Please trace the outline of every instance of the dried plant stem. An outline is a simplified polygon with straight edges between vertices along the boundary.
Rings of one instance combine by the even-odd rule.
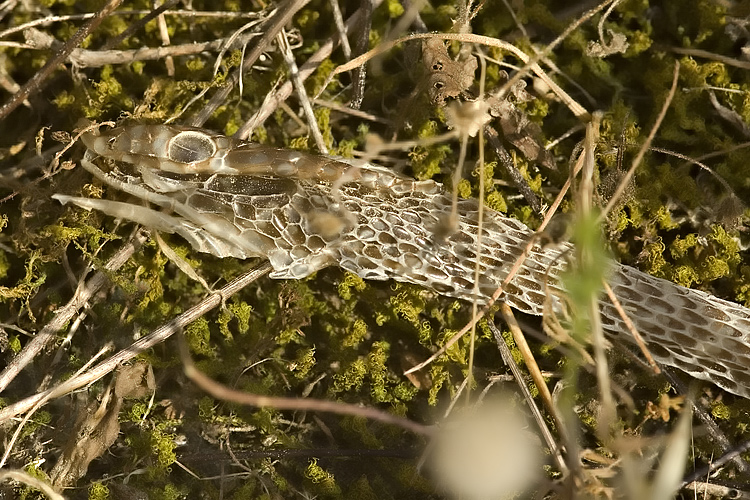
[[[188,349],[184,338],[180,336],[180,350],[186,376],[198,386],[214,398],[247,406],[262,408],[272,408],[280,410],[305,411],[313,411],[361,417],[400,427],[419,435],[432,435],[434,427],[424,425],[396,415],[370,407],[354,405],[335,401],[292,397],[268,396],[240,391],[230,388],[216,382],[198,370],[189,355]]]
[[[624,323],[629,332],[630,332],[639,348],[645,357],[647,362],[655,374],[660,374],[661,370],[648,349],[644,340],[629,317],[614,293],[612,289],[606,281],[603,281],[604,288],[608,296]]]
[[[81,308],[85,307],[88,302],[103,286],[109,282],[109,276],[123,266],[146,239],[144,234],[138,233],[132,241],[121,248],[105,265],[103,270],[98,272],[82,286],[78,288],[68,303],[57,311],[55,317],[48,323],[26,344],[21,352],[15,356],[0,374],[0,393],[4,390],[27,365],[33,361],[36,356],[56,339],[58,333],[63,330],[72,318]]]
[[[95,30],[107,16],[111,14],[120,4],[123,0],[110,0],[94,17],[89,20],[69,39],[64,43],[60,50],[28,81],[21,87],[17,93],[12,96],[10,100],[0,107],[0,120],[4,119],[27,99],[31,94],[41,90],[45,82],[48,78],[68,56],[72,50],[82,43],[85,37]]]
[[[276,14],[268,20],[267,24],[264,28],[264,33],[245,58],[241,66],[232,72],[226,81],[224,86],[220,87],[203,109],[192,118],[187,125],[199,127],[204,124],[219,106],[223,105],[235,86],[239,83],[243,73],[247,71],[254,65],[261,54],[282,29],[292,18],[309,0],[289,0],[279,5]]]
[[[750,69],[750,62],[744,61],[737,58],[725,56],[700,49],[683,47],[672,46],[667,49],[678,54],[708,59],[720,62],[727,65],[747,70]]]
[[[511,156],[504,147],[496,129],[488,124],[483,128],[488,140],[505,171],[511,178],[514,185],[521,193],[534,212],[538,214],[542,213],[542,204],[539,198],[533,191],[521,173],[515,165]]]
[[[264,123],[267,118],[276,110],[279,104],[287,99],[291,94],[293,90],[293,85],[291,81],[286,82],[267,94],[259,110],[252,115],[234,135],[237,139],[247,140],[251,135],[253,130]],[[340,40],[336,37],[330,39],[324,44],[298,68],[301,80],[303,81],[313,73],[323,61],[329,57]],[[360,8],[348,18],[345,25],[348,32],[358,23],[362,17],[363,8]],[[377,0],[373,2],[376,6],[383,0]]]
[[[562,428],[562,422],[558,419],[551,395],[531,350],[511,309],[507,304],[501,304],[500,311],[513,336],[515,342],[521,354],[534,382],[538,389],[544,403],[550,413],[554,418],[558,427]]]
[[[555,440],[528,387],[520,368],[513,358],[512,354],[503,337],[501,332],[494,323],[488,322],[489,327],[495,338],[496,343],[503,359],[510,369],[519,388],[524,396],[540,431],[555,460],[557,466],[561,472],[568,473],[568,468],[562,455],[562,451]],[[536,382],[535,374],[531,373],[540,392],[545,390],[549,397],[549,403],[544,395],[543,400],[562,435],[565,429],[559,420],[545,383],[536,363],[534,363],[542,383]],[[510,308],[508,308],[514,325],[511,329],[515,339],[516,334],[512,328],[517,328],[521,338],[524,338]],[[501,309],[504,315],[507,305],[503,305]],[[524,345],[528,346],[523,340]]]
[[[113,370],[120,364],[130,361],[141,353],[162,342],[192,322],[199,318],[248,285],[271,271],[271,264],[264,261],[251,270],[235,279],[216,292],[207,296],[199,303],[172,320],[135,342],[130,346],[107,359],[79,376],[66,380],[57,386],[0,409],[0,423],[28,410],[52,393],[61,396],[83,387],[100,379]]]
[[[281,54],[289,70],[291,80],[295,89],[307,121],[307,125],[314,139],[319,152],[323,154],[329,154],[328,150],[314,114],[313,109],[304,86],[300,73],[293,54],[284,29],[282,29],[277,38]]]

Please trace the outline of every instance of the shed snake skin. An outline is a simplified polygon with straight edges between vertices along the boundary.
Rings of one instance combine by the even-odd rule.
[[[418,181],[366,162],[332,158],[238,141],[206,130],[166,125],[132,125],[82,137],[88,149],[82,165],[105,183],[161,208],[150,208],[142,204],[56,195],[57,200],[134,221],[156,230],[179,234],[197,250],[221,257],[268,258],[273,268],[272,279],[299,279],[328,266],[337,266],[369,280],[394,280],[416,284],[448,296],[486,304],[535,233],[520,222],[486,208],[482,226],[479,295],[473,293],[478,227],[477,200],[458,200],[458,228],[438,237],[454,209],[450,195],[435,181]],[[656,360],[750,399],[750,309],[700,291],[688,289],[616,263],[608,283],[647,344]],[[560,273],[566,268],[559,249],[534,245],[519,271],[504,290],[504,299],[512,307],[527,314],[542,315],[547,300],[552,300],[553,311],[560,309]],[[600,303],[604,332],[625,342],[633,342],[614,306],[604,297]]]

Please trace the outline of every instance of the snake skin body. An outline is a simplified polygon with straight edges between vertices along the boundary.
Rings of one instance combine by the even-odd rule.
[[[365,162],[336,159],[239,142],[204,130],[170,126],[135,125],[83,136],[88,149],[83,165],[106,183],[158,206],[161,210],[129,203],[55,195],[56,199],[138,222],[150,228],[181,235],[198,250],[222,257],[267,257],[273,266],[272,278],[298,279],[333,264],[367,279],[400,281],[417,284],[447,296],[486,303],[524,250],[534,232],[518,221],[486,209],[482,227],[479,296],[473,292],[478,230],[476,200],[459,200],[457,230],[444,230],[453,209],[450,195],[435,181],[417,181]],[[750,399],[750,309],[616,263],[609,284],[657,360]],[[552,300],[553,311],[561,310],[560,272],[565,268],[560,246],[550,248],[534,245],[518,273],[505,289],[504,299],[517,310],[539,316],[547,301]],[[628,342],[633,342],[614,306],[606,299],[601,300],[602,324],[607,334]],[[93,162],[98,156],[110,160],[107,174]]]

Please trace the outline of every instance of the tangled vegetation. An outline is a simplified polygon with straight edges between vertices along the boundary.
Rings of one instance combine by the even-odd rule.
[[[377,409],[429,428],[466,403],[466,376],[472,366],[470,401],[505,399],[503,405],[530,414],[503,362],[489,321],[505,329],[501,314],[487,314],[473,340],[466,334],[425,369],[404,376],[404,371],[432,355],[472,319],[472,305],[407,284],[367,281],[332,267],[300,281],[257,280],[228,297],[211,295],[257,263],[199,253],[178,236],[144,234],[130,223],[56,202],[53,193],[120,200],[125,195],[103,185],[78,165],[84,149],[75,136],[82,120],[197,124],[228,135],[250,131],[253,142],[312,151],[317,145],[297,90],[275,103],[269,100],[294,74],[279,48],[277,32],[284,27],[310,99],[320,142],[335,155],[370,154],[375,160],[420,179],[432,178],[453,186],[462,197],[483,197],[487,206],[537,228],[543,219],[533,200],[546,208],[560,191],[579,152],[589,116],[577,116],[541,77],[529,72],[504,95],[495,94],[526,61],[471,34],[499,40],[538,60],[547,74],[588,112],[601,111],[596,140],[595,203],[617,202],[602,226],[587,233],[595,243],[602,234],[614,259],[668,280],[750,306],[750,265],[744,200],[750,199],[750,12],[741,2],[710,0],[684,2],[629,0],[606,4],[547,51],[548,45],[596,5],[588,2],[492,1],[469,6],[448,0],[426,4],[385,0],[350,28],[351,57],[340,47],[332,2],[192,1],[171,6],[163,16],[139,23],[152,8],[151,2],[124,1],[12,111],[0,110],[0,217],[0,367],[5,367],[44,332],[50,340],[0,392],[5,470],[25,471],[25,480],[0,483],[0,493],[21,499],[43,496],[29,478],[37,478],[71,498],[110,499],[245,498],[451,498],[456,489],[431,464],[429,436],[360,416],[243,405],[211,396],[186,377],[176,335],[69,394],[55,394],[37,408],[11,413],[10,408],[76,377],[213,296],[216,303],[181,330],[196,368],[215,381],[247,394],[307,398]],[[546,337],[537,318],[518,316],[549,387],[572,396],[562,409],[566,430],[547,412],[544,419],[560,443],[566,442],[565,471],[548,450],[542,459],[523,455],[536,439],[521,432],[486,439],[494,448],[518,449],[511,457],[477,456],[515,478],[513,467],[532,463],[538,470],[527,489],[552,498],[614,497],[655,498],[665,491],[693,495],[683,482],[705,481],[705,467],[736,448],[747,447],[750,401],[675,372],[673,380],[657,375],[616,348],[608,352],[616,405],[605,426],[595,371],[586,365],[580,344]],[[37,5],[11,1],[0,6],[3,102],[40,71],[103,2],[46,0]],[[750,465],[731,459],[709,475],[709,495],[750,490]],[[487,137],[484,168],[477,167],[484,122],[455,103],[470,103],[485,95],[489,124],[500,133],[500,149]],[[358,112],[345,107],[357,94],[358,74],[336,70],[359,53],[385,48],[367,62]],[[624,194],[612,196],[668,102],[667,112]],[[456,498],[487,498],[514,493],[472,487],[482,481],[472,475]],[[462,154],[460,136],[473,127],[460,182],[452,179]],[[449,35],[394,44],[396,37],[420,31]],[[577,200],[570,194],[560,207],[561,219],[573,219]],[[354,14],[361,2],[341,3],[344,21]],[[501,332],[516,360],[522,359],[510,332]],[[518,425],[518,416],[493,413],[503,425]],[[697,416],[691,422],[685,397],[694,398]],[[689,441],[690,454],[668,454]],[[228,95],[212,105],[211,99],[229,87]],[[524,380],[541,406],[536,385]],[[241,84],[231,79],[245,65]]]

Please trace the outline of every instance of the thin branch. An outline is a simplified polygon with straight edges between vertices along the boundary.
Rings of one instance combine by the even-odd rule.
[[[335,401],[293,397],[269,396],[245,392],[233,389],[218,383],[207,376],[197,369],[190,356],[184,337],[180,336],[180,352],[186,376],[198,386],[214,398],[247,406],[262,408],[272,408],[280,410],[303,411],[313,411],[360,417],[398,426],[417,434],[424,435],[432,435],[434,427],[424,425],[372,407],[354,405]]]
[[[515,165],[510,155],[504,147],[499,138],[499,133],[489,124],[484,126],[484,131],[488,141],[495,151],[500,163],[511,178],[514,185],[521,193],[536,214],[542,213],[542,205],[538,196],[532,190],[528,183]]]
[[[493,322],[488,322],[489,327],[494,337],[499,350],[504,361],[509,368],[530,409],[546,443],[552,453],[556,464],[560,471],[564,473],[568,473],[568,468],[562,455],[560,448],[554,438],[544,418],[534,400],[528,387],[525,382],[525,378],[520,368],[513,358],[512,354],[502,335],[502,333]],[[551,413],[554,417],[558,428],[562,430],[563,428],[557,417],[553,407],[551,407]],[[515,327],[520,329],[516,323]]]
[[[725,56],[700,49],[690,48],[685,48],[672,46],[667,49],[678,54],[685,55],[718,61],[724,64],[735,67],[747,70],[750,69],[750,62],[745,61],[732,57]]]
[[[300,75],[299,69],[295,61],[285,30],[281,29],[277,38],[281,54],[290,72],[290,78],[294,86],[307,121],[307,126],[311,133],[318,149],[323,154],[328,154],[328,149],[320,130],[304,85]]]
[[[248,272],[236,278],[216,292],[206,296],[203,300],[180,315],[132,344],[127,348],[110,357],[93,368],[77,377],[71,378],[52,388],[0,409],[0,424],[28,410],[51,393],[63,395],[84,387],[100,379],[112,371],[119,365],[127,362],[154,346],[162,342],[192,322],[201,317],[246,286],[260,278],[272,270],[270,263],[263,261]]]
[[[279,104],[287,99],[291,94],[293,89],[293,85],[291,81],[286,81],[285,83],[267,94],[259,110],[250,117],[234,135],[234,137],[243,140],[247,140],[252,134],[253,130],[263,124],[268,117],[278,108]],[[330,38],[304,63],[299,68],[300,77],[303,81],[316,71],[319,65],[332,54],[333,50],[340,42],[338,36]],[[362,16],[362,7],[353,13],[346,22],[346,27],[348,33],[360,20]],[[378,5],[383,0],[375,0],[374,4]]]
[[[604,288],[608,296],[626,327],[633,337],[636,343],[646,359],[654,374],[660,374],[661,370],[648,349],[644,340],[620,303],[609,284],[605,281],[602,281]]]
[[[224,105],[229,95],[240,81],[244,72],[249,71],[280,31],[309,0],[288,0],[283,4],[279,5],[276,14],[269,19],[264,29],[264,33],[254,46],[239,68],[235,69],[227,79],[224,86],[218,89],[203,109],[192,118],[187,125],[200,127],[206,122],[219,106]]]
[[[159,47],[145,47],[137,49],[119,50],[94,50],[75,48],[66,59],[79,68],[94,67],[101,67],[105,65],[114,65],[127,64],[138,61],[159,60],[166,58],[198,54],[204,52],[215,52],[221,50],[233,37],[227,37],[205,42],[197,42]],[[26,36],[34,42],[34,49],[41,50],[51,48],[56,49],[60,47],[61,43],[45,34],[34,29],[29,29]],[[259,35],[252,33],[244,36],[237,41],[237,45],[244,44],[254,37]]]
[[[27,365],[32,362],[37,355],[57,338],[57,334],[64,329],[71,319],[81,308],[85,307],[88,302],[103,286],[109,282],[109,275],[122,267],[147,238],[141,232],[130,242],[122,247],[105,265],[103,270],[97,272],[84,286],[80,286],[68,303],[57,311],[55,317],[48,323],[27,343],[21,352],[12,359],[0,375],[0,394]]]
[[[122,0],[110,0],[96,15],[84,24],[70,39],[65,42],[60,50],[29,80],[21,87],[17,93],[12,96],[10,100],[0,107],[0,120],[4,119],[27,99],[30,95],[39,91],[43,88],[48,78],[69,55],[72,51],[82,43],[85,37],[92,33],[101,23],[110,14],[119,6]]]

